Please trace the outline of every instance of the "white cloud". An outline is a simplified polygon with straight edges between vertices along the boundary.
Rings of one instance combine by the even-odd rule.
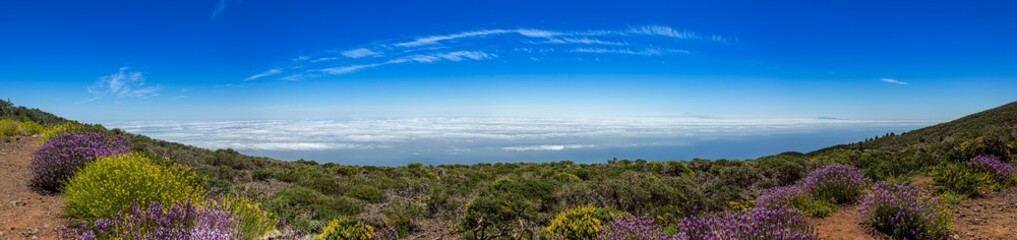
[[[596,146],[592,145],[534,145],[532,146],[521,146],[503,147],[502,150],[515,151],[560,151],[568,149],[573,149],[592,148]]]
[[[588,53],[611,54],[617,54],[636,55],[651,56],[662,55],[668,53],[690,53],[686,50],[674,49],[662,49],[648,48],[640,50],[624,49],[617,49],[595,48],[578,48],[573,50],[573,52],[582,53]]]
[[[647,25],[649,26],[634,27],[629,30],[630,33],[639,34],[661,36],[682,39],[693,39],[697,38],[697,34],[693,32],[689,31],[679,31],[667,26],[653,25]]]
[[[381,54],[379,53],[366,48],[357,48],[359,49],[355,49],[342,52],[341,55],[342,55],[349,58],[359,58],[376,56],[380,56]]]
[[[310,61],[310,62],[315,63],[329,61],[337,60],[339,58],[335,57],[322,57]]]
[[[880,78],[879,80],[885,83],[895,84],[902,85],[906,85],[909,83],[907,82],[889,78]]]
[[[94,97],[85,102],[96,100],[109,95],[113,95],[119,98],[151,98],[159,95],[159,91],[163,88],[159,86],[148,86],[145,77],[143,73],[130,71],[127,67],[121,67],[117,73],[101,77],[91,86],[87,88],[88,92]]]
[[[346,74],[358,71],[362,69],[375,67],[380,66],[385,64],[383,63],[378,63],[374,64],[362,64],[345,66],[337,67],[326,68],[321,70],[323,72],[334,75],[339,75]]]
[[[364,69],[377,67],[386,65],[410,62],[425,63],[433,63],[443,61],[459,62],[466,60],[482,60],[496,57],[496,55],[478,51],[456,51],[454,52],[440,53],[425,55],[416,55],[400,58],[378,63],[363,64],[359,64],[335,67],[326,68],[319,70],[322,72],[333,75],[341,75],[356,72]]]
[[[243,80],[250,81],[255,80],[261,78],[270,76],[278,74],[283,72],[280,69],[274,68],[261,73],[255,74],[248,77]]]
[[[437,44],[444,41],[449,41],[464,38],[482,37],[491,35],[515,33],[525,37],[536,38],[546,38],[560,35],[561,33],[553,31],[534,29],[517,29],[513,30],[499,29],[488,29],[490,30],[485,30],[462,32],[454,34],[444,35],[438,35],[419,38],[412,41],[393,44],[396,46],[401,47],[413,47]]]
[[[619,46],[626,46],[630,44],[623,42],[619,42],[607,41],[598,39],[588,38],[582,37],[584,38],[552,38],[547,41],[547,43],[562,44],[573,44],[596,45]]]
[[[660,58],[680,54],[689,54],[690,50],[680,49],[685,46],[672,39],[690,39],[717,42],[727,42],[730,38],[718,35],[699,35],[690,31],[679,31],[668,26],[649,25],[623,29],[607,30],[598,29],[579,31],[565,31],[529,28],[474,30],[442,35],[433,35],[404,40],[376,40],[375,43],[355,48],[349,48],[335,56],[333,52],[325,52],[318,56],[300,56],[291,60],[288,66],[275,69],[283,72],[270,71],[249,76],[248,81],[273,74],[288,73],[282,80],[298,80],[333,75],[343,75],[394,64],[411,63],[463,62],[498,58],[506,62],[515,60],[528,61],[590,59],[598,61],[611,59],[609,54],[642,56],[647,58],[654,57]],[[591,58],[586,54],[605,54]]]

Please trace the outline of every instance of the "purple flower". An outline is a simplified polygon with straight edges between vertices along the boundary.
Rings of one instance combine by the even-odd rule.
[[[946,237],[948,230],[950,216],[948,211],[944,211],[943,205],[937,198],[922,196],[916,188],[905,184],[893,184],[885,182],[881,182],[873,186],[871,193],[863,198],[858,208],[861,220],[875,229],[899,238],[910,239],[942,239]]]
[[[749,212],[733,212],[711,213],[699,216],[686,218],[679,223],[678,227],[680,231],[675,239],[702,240],[740,240],[761,239],[784,240],[817,239],[815,227],[810,223],[798,211],[782,206],[768,207],[758,207]]]
[[[814,198],[834,201],[836,203],[844,203],[854,201],[868,182],[862,173],[857,169],[850,166],[839,164],[832,164],[816,170],[809,174],[806,179],[804,185],[804,190],[812,195]]]
[[[1017,176],[1017,168],[1014,167],[1002,161],[998,158],[994,156],[979,155],[971,159],[967,164],[970,167],[986,170],[993,173],[996,181],[1001,182],[1008,180],[1012,177]]]
[[[32,160],[33,180],[33,185],[52,191],[58,189],[82,167],[89,162],[102,157],[127,153],[129,150],[123,140],[112,136],[95,133],[62,133],[49,140],[39,149],[35,152]]]
[[[95,221],[90,228],[86,223],[81,228],[74,231],[75,238],[82,239],[94,239],[98,237],[104,239],[137,239],[148,240],[165,239],[198,240],[210,239],[215,240],[221,240],[240,239],[233,225],[233,219],[229,212],[222,209],[197,207],[190,203],[170,206],[167,210],[161,203],[153,202],[146,209],[134,204],[130,212],[118,215],[115,219],[100,219]]]
[[[765,190],[757,199],[756,207],[770,207],[789,206],[796,199],[804,196],[804,193],[800,187],[796,186],[786,186],[782,187],[776,187]]]

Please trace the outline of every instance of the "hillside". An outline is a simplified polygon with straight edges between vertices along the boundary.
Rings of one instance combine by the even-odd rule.
[[[948,144],[953,143],[961,143],[977,139],[985,139],[995,137],[1005,138],[997,140],[1006,141],[1012,141],[1017,134],[1017,101],[1005,105],[973,114],[948,122],[935,125],[896,135],[888,135],[863,142],[864,147],[868,149],[891,150],[902,150],[930,143],[944,142]],[[838,145],[833,148],[857,148],[857,144]],[[1002,151],[1000,148],[992,151]]]
[[[981,205],[999,205],[1000,213],[1014,213],[1010,205],[994,203],[1012,196],[1008,183],[987,183],[964,180],[981,173],[966,169],[962,163],[976,155],[989,154],[1010,162],[1017,151],[1017,102],[952,121],[899,135],[892,135],[858,143],[835,146],[806,154],[790,153],[762,157],[752,161],[724,160],[658,161],[634,160],[612,160],[598,164],[578,164],[568,161],[548,163],[510,163],[428,166],[416,163],[401,167],[351,166],[300,160],[291,162],[244,155],[230,149],[212,150],[154,139],[96,125],[81,125],[39,110],[17,107],[7,102],[0,102],[2,118],[33,121],[53,129],[72,123],[71,132],[99,132],[111,134],[125,140],[128,147],[162,163],[188,166],[205,179],[201,184],[211,192],[234,194],[251,199],[293,228],[310,233],[323,232],[331,219],[349,216],[375,227],[390,229],[402,238],[446,239],[450,238],[485,239],[553,238],[547,227],[561,221],[562,213],[590,206],[622,215],[649,216],[660,226],[676,226],[701,213],[751,210],[761,194],[776,187],[803,185],[807,176],[834,163],[854,167],[870,181],[917,182],[923,192],[957,198],[962,204],[952,207],[959,212],[975,199]],[[853,201],[825,203],[823,198],[811,205],[794,206],[817,221],[827,215],[850,224],[858,221],[841,219],[837,216],[855,216],[842,211],[854,211]],[[680,230],[675,227],[662,227],[669,234]],[[819,222],[822,228],[844,226]],[[964,220],[972,214],[961,214],[955,221]],[[951,172],[969,174],[964,176],[944,175]],[[1011,224],[1004,220],[992,224]],[[994,219],[1007,219],[1006,215]]]

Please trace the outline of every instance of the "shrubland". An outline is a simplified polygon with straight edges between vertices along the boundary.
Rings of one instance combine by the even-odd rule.
[[[780,239],[815,239],[815,233],[804,217],[823,217],[839,205],[858,203],[869,227],[902,238],[932,238],[940,236],[949,218],[934,195],[945,196],[955,201],[1012,186],[1015,180],[1012,166],[1017,149],[1017,103],[1010,104],[943,124],[899,134],[895,133],[806,153],[788,152],[756,159],[659,161],[612,159],[602,163],[549,162],[545,163],[486,163],[467,165],[427,165],[415,163],[399,167],[354,166],[301,160],[290,162],[243,155],[231,149],[211,150],[154,139],[96,125],[82,124],[25,108],[0,107],[9,122],[30,121],[43,126],[36,134],[58,136],[62,133],[93,133],[120,138],[133,153],[91,160],[72,177],[65,190],[70,216],[92,223],[159,203],[165,208],[215,209],[230,212],[232,235],[247,236],[266,231],[273,222],[275,229],[292,228],[319,236],[367,236],[384,239],[437,234],[446,238],[481,239],[582,239],[586,238],[627,239],[694,239],[761,234]],[[144,185],[153,176],[178,182],[174,187],[145,189],[150,196],[85,204],[90,199],[103,199],[98,195],[120,196],[116,189]],[[912,193],[907,182],[918,177],[930,177],[936,193]],[[120,177],[97,177],[91,169],[137,169],[138,174],[126,174]],[[210,201],[224,195],[244,199],[240,204],[249,207],[238,210]],[[899,206],[901,199],[918,201],[923,207]],[[883,221],[887,216],[913,219],[906,222]],[[83,191],[80,186],[91,186],[105,190]],[[866,191],[887,193],[873,196]]]

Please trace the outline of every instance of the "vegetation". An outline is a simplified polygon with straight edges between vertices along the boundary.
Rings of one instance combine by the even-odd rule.
[[[318,239],[325,240],[372,240],[375,233],[375,231],[373,227],[362,222],[348,217],[342,217],[331,221],[321,234],[318,237]]]
[[[122,154],[129,152],[124,142],[114,137],[93,133],[76,134],[70,133],[63,133],[48,141],[33,154],[32,165],[33,177],[32,181],[34,186],[50,191],[56,191],[81,168],[86,164],[98,158]]]
[[[37,134],[42,132],[44,128],[41,124],[26,120],[20,120],[4,119],[0,119],[0,137],[6,137],[4,138],[23,136],[28,136]]]
[[[147,158],[138,154],[127,154],[102,158],[87,165],[68,182],[64,192],[66,196],[66,206],[65,211],[68,215],[90,220],[102,218],[113,218],[118,214],[131,210],[131,205],[138,204],[145,206],[155,202],[170,205],[201,201],[205,195],[205,191],[201,186],[202,179],[184,167],[176,166],[162,166]]]
[[[234,220],[228,212],[221,209],[197,207],[190,202],[169,206],[165,206],[157,202],[151,202],[147,208],[134,204],[131,210],[120,214],[115,218],[105,218],[96,220],[92,225],[87,223],[72,231],[68,237],[82,239],[182,239],[194,240],[203,239],[223,240],[238,239],[237,233],[233,227]]]
[[[752,160],[720,160],[658,161],[612,159],[600,164],[581,164],[565,161],[546,163],[508,163],[432,166],[414,163],[403,167],[351,166],[300,160],[288,162],[243,155],[231,149],[209,150],[154,139],[96,125],[80,124],[39,111],[0,102],[0,116],[10,126],[37,123],[43,128],[36,134],[57,136],[61,133],[96,133],[121,139],[135,153],[93,161],[77,172],[66,187],[68,214],[95,225],[98,219],[129,213],[134,202],[147,207],[154,201],[165,206],[195,204],[195,208],[224,209],[234,223],[258,218],[231,231],[243,237],[267,230],[274,219],[308,233],[323,233],[336,218],[374,228],[375,236],[399,234],[403,237],[436,230],[465,239],[571,238],[566,234],[589,237],[590,231],[571,231],[569,226],[599,226],[598,239],[691,239],[771,232],[790,239],[815,239],[813,228],[802,220],[804,214],[822,218],[839,204],[855,201],[870,182],[879,182],[872,190],[887,193],[861,197],[869,226],[900,238],[921,238],[940,235],[950,216],[938,210],[941,205],[933,197],[911,193],[906,182],[915,177],[931,177],[938,195],[950,202],[1013,186],[1012,163],[1017,152],[1017,102],[946,123],[905,133],[891,133],[856,143],[835,146],[808,153],[788,152]],[[204,189],[244,200],[243,206],[262,206],[230,210],[205,200]],[[143,183],[157,177],[161,182],[176,178],[174,187],[139,188]],[[889,199],[913,199],[924,206],[920,209],[906,208]],[[921,216],[904,222],[882,222],[884,216]],[[618,213],[611,218],[595,217],[599,211]],[[115,169],[138,169],[116,174],[103,174]],[[922,235],[904,233],[920,229]],[[17,130],[21,136],[33,134]]]
[[[877,230],[897,238],[908,239],[945,239],[949,231],[950,221],[952,212],[948,209],[936,198],[922,195],[915,188],[905,184],[893,184],[885,182],[881,182],[873,186],[871,193],[865,197],[858,209],[864,222]]]
[[[228,212],[231,216],[233,225],[236,230],[236,237],[245,240],[257,239],[277,227],[279,222],[274,215],[261,209],[260,205],[252,202],[247,198],[229,195],[222,195],[216,199],[209,201],[208,205]]]
[[[608,222],[614,218],[616,214],[609,210],[588,206],[584,206],[564,211],[558,214],[544,230],[551,238],[570,239],[580,240],[585,239],[597,239],[600,233],[602,224]]]
[[[866,178],[855,168],[850,166],[838,164],[834,164],[817,169],[806,178],[804,185],[805,191],[809,193],[813,198],[830,201],[834,203],[844,203],[853,202],[860,194],[866,185]]]

